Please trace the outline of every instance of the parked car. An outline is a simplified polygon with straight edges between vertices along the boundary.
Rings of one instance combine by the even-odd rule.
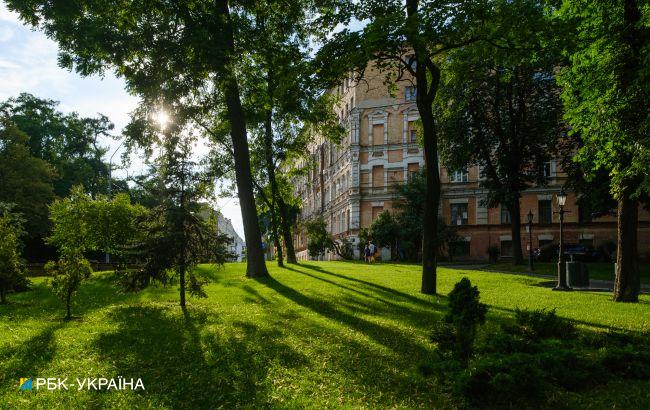
[[[579,244],[565,244],[563,248],[565,259],[570,260],[586,262],[594,262],[607,261],[608,258],[601,249],[596,249],[592,246],[588,246]],[[557,259],[559,248],[559,244],[550,244],[534,250],[535,259],[541,262],[549,262]]]

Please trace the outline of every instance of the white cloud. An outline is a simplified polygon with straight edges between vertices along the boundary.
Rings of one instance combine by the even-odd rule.
[[[6,26],[0,26],[0,42],[6,42],[10,40],[14,35],[14,32],[10,27]]]

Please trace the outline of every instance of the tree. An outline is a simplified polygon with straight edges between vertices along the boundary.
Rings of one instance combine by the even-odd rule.
[[[57,247],[60,256],[57,261],[51,261],[46,264],[46,269],[53,277],[49,284],[54,293],[66,302],[66,320],[71,318],[70,306],[72,298],[84,280],[88,279],[92,273],[92,268],[83,253],[90,251],[106,251],[117,252],[135,236],[135,223],[137,218],[145,213],[144,208],[138,205],[131,205],[127,194],[119,194],[114,201],[102,196],[96,199],[85,193],[83,186],[75,186],[68,197],[56,200],[49,206],[52,231],[46,242]]]
[[[351,244],[346,241],[339,242],[333,239],[327,230],[326,224],[322,216],[303,222],[308,242],[307,246],[308,252],[311,257],[321,257],[328,251],[333,252],[343,259],[352,259],[353,257]]]
[[[563,69],[559,77],[565,111],[565,118],[571,128],[571,133],[579,135],[584,144],[576,158],[593,178],[602,169],[611,176],[610,191],[618,202],[617,217],[617,264],[613,300],[627,302],[637,302],[640,286],[638,258],[638,218],[639,196],[650,193],[650,178],[647,167],[650,157],[650,85],[647,55],[650,50],[650,28],[647,4],[635,0],[591,2],[584,0],[565,0],[558,14],[569,26],[575,28],[576,41],[567,44],[567,54],[571,65]]]
[[[46,234],[49,227],[48,218],[48,205],[54,198],[52,182],[55,177],[55,173],[52,167],[45,161],[30,154],[28,143],[29,137],[7,119],[3,117],[0,121],[0,201],[15,204],[14,211],[21,214],[25,218],[26,242],[35,241]]]
[[[218,234],[216,220],[212,215],[203,216],[205,204],[200,201],[209,199],[213,178],[211,174],[200,171],[197,163],[191,159],[193,139],[179,132],[178,126],[165,131],[163,155],[156,160],[155,171],[150,194],[157,200],[156,204],[139,225],[144,234],[137,242],[131,242],[129,248],[133,256],[145,262],[143,269],[138,271],[125,273],[124,283],[129,290],[136,290],[147,286],[153,278],[165,282],[169,281],[168,274],[171,270],[178,275],[179,283],[180,306],[186,307],[186,289],[192,296],[207,297],[202,285],[206,282],[193,268],[199,263],[204,262],[223,264],[229,255],[225,246],[230,240],[226,235]]]
[[[54,293],[66,303],[66,313],[65,320],[69,320],[72,318],[71,313],[71,303],[72,297],[78,290],[82,282],[90,277],[92,273],[92,269],[89,262],[78,249],[72,249],[70,250],[65,250],[60,259],[56,261],[49,261],[45,266],[46,272],[52,277],[50,281],[50,286]]]
[[[8,2],[8,7],[18,13],[25,22],[42,30],[60,45],[60,64],[83,75],[102,72],[111,68],[126,79],[128,88],[141,96],[146,104],[153,106],[158,102],[171,100],[192,109],[192,116],[198,118],[210,118],[213,122],[204,128],[211,131],[215,128],[228,128],[234,163],[234,168],[247,248],[247,276],[254,277],[268,275],[261,244],[261,237],[255,205],[245,115],[242,105],[238,70],[242,61],[240,32],[249,28],[247,21],[251,16],[249,12],[254,3],[244,2],[186,0],[171,2],[159,0],[148,3],[144,8],[141,2],[101,3],[89,0],[66,4],[44,0],[37,1],[13,0]]]
[[[330,108],[333,100],[323,95],[313,77],[310,53],[310,36],[318,31],[317,27],[310,23],[311,15],[315,6],[312,1],[292,2],[268,0],[257,2],[252,12],[256,18],[250,20],[251,29],[242,31],[248,64],[242,67],[240,81],[248,125],[251,132],[252,164],[258,187],[258,196],[269,216],[270,224],[269,231],[277,249],[278,265],[282,264],[282,237],[287,253],[289,263],[296,263],[291,227],[289,203],[293,192],[282,189],[282,174],[287,172],[288,159],[304,156],[310,135],[306,130],[317,126],[326,137],[337,138],[327,134],[339,131],[338,121]]]
[[[101,114],[95,118],[81,116],[75,112],[67,114],[58,111],[58,101],[40,98],[27,93],[22,93],[17,97],[0,102],[0,113],[28,136],[27,145],[32,156],[42,159],[51,165],[56,172],[53,182],[55,194],[61,197],[66,196],[74,185],[82,185],[94,196],[107,192],[108,165],[102,158],[107,149],[100,145],[102,139],[111,138],[110,133],[114,127],[107,117]]]
[[[361,21],[369,20],[362,32],[341,31],[330,38],[319,52],[320,72],[331,85],[348,74],[350,69],[358,69],[359,79],[363,77],[363,73],[370,61],[381,71],[387,73],[387,82],[394,83],[403,80],[411,81],[416,87],[416,103],[421,120],[426,172],[426,184],[424,208],[422,252],[422,276],[421,293],[436,294],[437,235],[437,214],[440,201],[440,180],[438,172],[438,133],[433,105],[440,86],[441,70],[440,62],[449,50],[466,46],[485,38],[481,30],[488,16],[487,1],[448,1],[440,0],[425,2],[417,0],[407,0],[405,4],[401,1],[366,1],[357,6],[350,2],[343,3],[335,13],[324,14],[323,21],[336,24],[347,23],[352,15]],[[338,12],[339,19],[334,15]]]
[[[20,247],[21,225],[17,218],[11,214],[5,209],[0,209],[0,304],[7,304],[7,293],[19,286],[23,286],[27,283],[24,274],[24,267],[20,257]]]
[[[554,74],[559,59],[552,46],[544,43],[543,34],[550,23],[545,3],[531,0],[503,4],[490,23],[500,38],[508,38],[508,47],[497,46],[489,42],[479,42],[470,47],[451,49],[441,64],[442,71],[441,84],[436,106],[440,135],[441,159],[449,171],[463,170],[468,166],[479,166],[482,172],[481,186],[487,190],[487,207],[505,206],[509,212],[513,247],[513,264],[523,264],[523,257],[521,243],[521,215],[520,200],[522,192],[530,187],[545,185],[549,176],[544,164],[554,158],[555,148],[563,130],[561,119],[561,104]]]

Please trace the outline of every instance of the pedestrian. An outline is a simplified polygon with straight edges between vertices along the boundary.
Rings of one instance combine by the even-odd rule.
[[[377,248],[370,240],[369,247],[369,262],[372,263],[375,261],[375,254],[377,250]]]
[[[370,249],[368,244],[366,242],[366,244],[363,251],[363,256],[364,262],[368,263],[369,261],[370,253]]]

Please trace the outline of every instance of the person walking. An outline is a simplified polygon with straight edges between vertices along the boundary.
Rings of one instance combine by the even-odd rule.
[[[364,262],[368,263],[369,262],[370,252],[369,246],[370,245],[366,244],[363,251],[363,256]]]
[[[369,247],[369,262],[372,263],[375,261],[375,254],[377,250],[376,246],[370,240]]]

